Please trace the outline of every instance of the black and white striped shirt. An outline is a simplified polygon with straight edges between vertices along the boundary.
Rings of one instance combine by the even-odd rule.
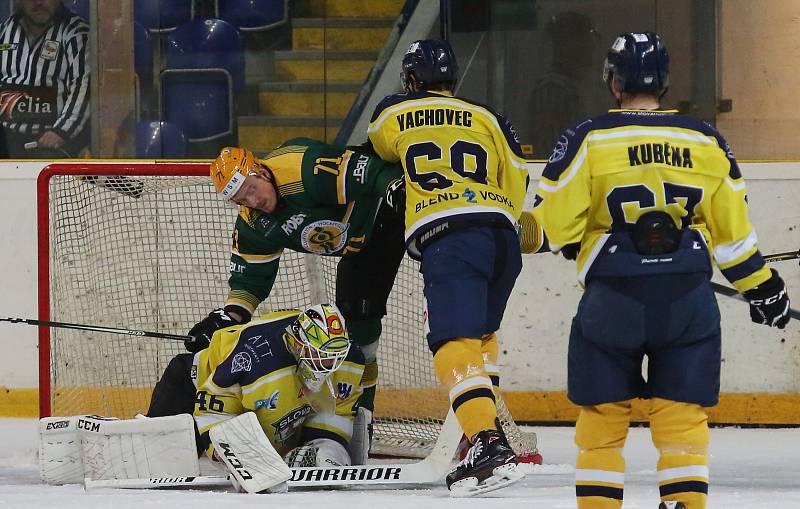
[[[0,25],[0,116],[3,126],[12,131],[24,134],[36,134],[51,129],[65,139],[71,139],[86,127],[90,116],[89,91],[90,68],[87,59],[89,25],[62,6],[55,16],[53,25],[31,44],[19,20],[20,14],[14,14]]]

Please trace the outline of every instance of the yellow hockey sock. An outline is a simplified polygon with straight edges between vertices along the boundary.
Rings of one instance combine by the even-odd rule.
[[[495,420],[497,413],[492,383],[484,370],[483,356],[481,349],[482,343],[481,339],[457,338],[447,342],[439,348],[434,356],[434,367],[438,380],[448,388],[451,405],[465,435],[470,438],[482,430],[496,429]]]
[[[500,395],[500,376],[499,367],[497,363],[499,348],[498,341],[495,333],[486,334],[482,339],[481,350],[484,363],[484,371],[491,381],[496,400]]]
[[[579,509],[618,509],[622,507],[624,488],[625,461],[622,452],[627,435],[631,411],[630,401],[582,407],[576,425],[575,442],[579,449],[576,465],[576,488],[577,504]]]
[[[706,411],[698,405],[671,401],[655,397],[651,402],[650,419],[652,441],[660,453],[657,467],[660,494],[663,501],[681,501],[688,509],[705,509],[708,489],[708,468],[707,451],[709,440],[708,419]]]

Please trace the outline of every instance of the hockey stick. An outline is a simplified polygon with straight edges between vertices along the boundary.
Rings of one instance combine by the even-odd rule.
[[[712,281],[711,286],[714,292],[718,293],[722,295],[746,302],[747,302],[741,294],[735,289]],[[796,320],[800,320],[800,310],[789,308],[789,316]]]
[[[85,489],[109,488],[128,489],[142,489],[176,487],[187,488],[187,489],[198,488],[232,486],[229,477],[217,476],[188,476],[184,477],[160,478],[136,479],[119,479],[99,480],[85,479],[84,484]]]
[[[399,464],[381,464],[334,467],[308,467],[292,468],[292,477],[287,483],[289,488],[355,485],[391,485],[404,484],[408,485],[433,484],[439,483],[450,470],[451,464],[462,435],[461,428],[451,410],[445,420],[432,452],[423,460],[415,463]],[[190,477],[136,479],[85,480],[85,489],[102,488],[119,488],[142,489],[166,487],[178,487],[191,488],[213,486],[229,486],[231,483],[227,476],[196,476]]]
[[[18,323],[36,326],[46,327],[75,329],[126,335],[185,341],[194,339],[190,336],[179,335],[148,331],[107,327],[91,325],[69,323],[41,320],[18,318],[0,318],[0,322]]]
[[[800,258],[800,250],[796,251],[793,251],[777,253],[772,254],[763,256],[764,261],[768,263],[773,262],[783,261],[796,259]]]

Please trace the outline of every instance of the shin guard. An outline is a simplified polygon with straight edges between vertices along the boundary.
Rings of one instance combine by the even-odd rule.
[[[485,372],[480,339],[458,338],[447,342],[439,348],[434,356],[434,367],[438,380],[448,388],[450,402],[458,421],[467,437],[472,437],[482,430],[496,430],[495,420],[497,413],[492,382]]]
[[[578,509],[618,509],[622,506],[624,487],[625,462],[622,453],[627,435],[631,411],[630,401],[613,403],[582,407],[576,426],[575,442],[579,449],[576,465],[576,491]]]
[[[705,509],[708,489],[708,466],[707,451],[709,439],[706,411],[699,405],[671,401],[658,398],[654,398],[651,402],[650,420],[652,440],[660,454],[657,467],[659,487],[661,499],[665,501],[680,501],[689,509]]]

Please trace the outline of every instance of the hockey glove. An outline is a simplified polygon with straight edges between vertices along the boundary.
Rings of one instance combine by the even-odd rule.
[[[581,242],[568,244],[564,246],[560,249],[560,253],[564,256],[565,259],[570,260],[574,260],[576,259],[581,247],[581,243]]]
[[[185,341],[185,347],[190,352],[195,353],[208,347],[214,332],[223,328],[239,324],[240,322],[223,309],[219,308],[214,310],[205,318],[192,327],[187,334],[192,338]]]
[[[401,178],[393,181],[388,185],[385,194],[385,201],[387,206],[397,215],[402,217],[405,212],[406,193],[405,188],[405,180]]]
[[[790,319],[789,314],[790,304],[786,286],[776,270],[771,269],[772,277],[753,289],[744,292],[744,296],[750,304],[750,315],[753,322],[783,329]]]

